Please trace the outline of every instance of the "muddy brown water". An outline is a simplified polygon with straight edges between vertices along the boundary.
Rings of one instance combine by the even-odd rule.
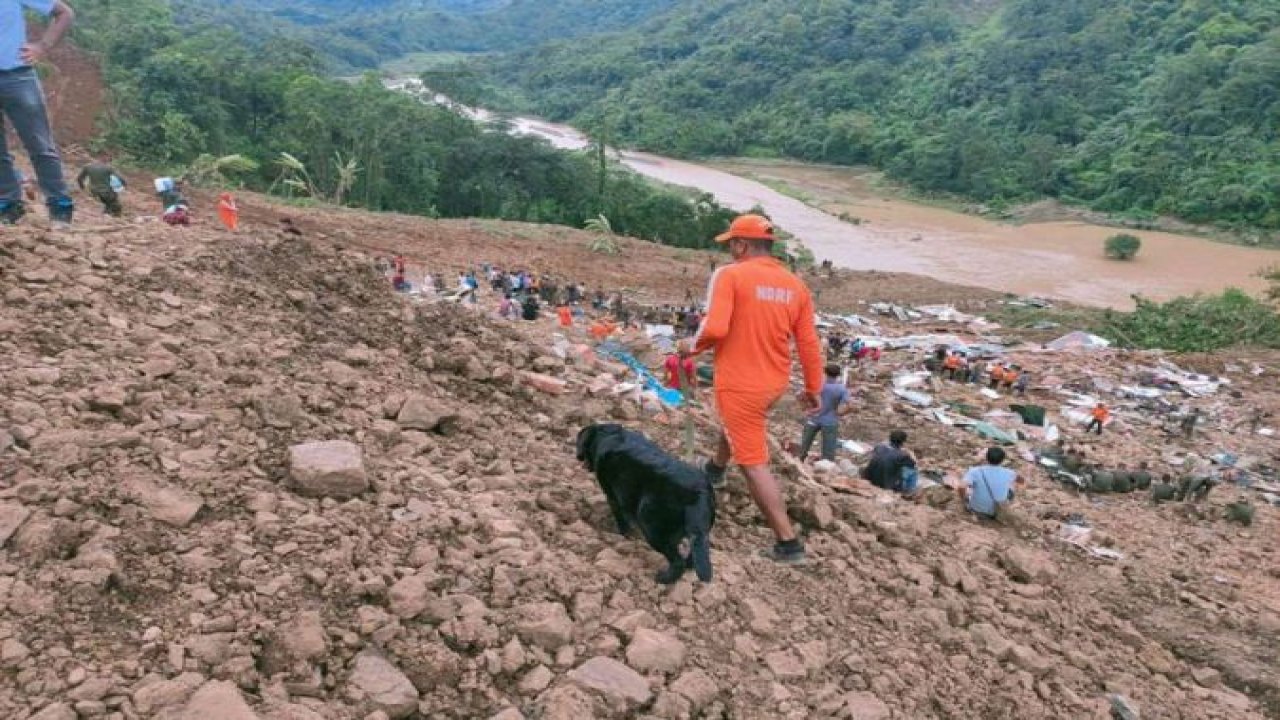
[[[914,273],[944,281],[1012,293],[1060,299],[1091,306],[1132,308],[1134,294],[1157,300],[1236,287],[1256,292],[1266,286],[1257,272],[1280,262],[1280,252],[1218,243],[1183,234],[1137,231],[1144,244],[1137,259],[1128,263],[1107,260],[1101,251],[1105,238],[1120,231],[1111,227],[1072,221],[1006,224],[945,209],[882,196],[858,181],[853,171],[822,166],[771,163],[764,172],[755,164],[722,163],[720,168],[639,152],[623,151],[619,159],[640,174],[667,183],[695,188],[712,194],[724,205],[743,210],[759,205],[822,260],[847,269]],[[510,119],[514,132],[542,137],[561,149],[582,149],[588,145],[587,137],[574,128],[525,117]],[[823,195],[822,207],[863,219],[856,225],[737,173],[769,175],[803,191]],[[492,117],[484,110],[471,110],[479,120]]]
[[[826,194],[845,193],[837,208],[865,221],[857,226],[751,179],[714,167],[629,150],[620,154],[623,162],[637,172],[661,181],[705,190],[727,205],[741,210],[759,205],[814,252],[819,261],[829,259],[845,269],[916,273],[942,280],[1007,292],[1063,299],[1087,305],[1130,309],[1134,293],[1157,300],[1233,287],[1254,291],[1265,287],[1257,271],[1280,262],[1280,252],[1230,245],[1176,233],[1137,231],[1144,244],[1135,262],[1108,261],[1101,252],[1105,238],[1120,231],[1115,228],[1081,222],[1066,221],[1011,225],[927,205],[883,197],[861,190],[855,181],[841,182],[839,169],[789,165],[771,167],[769,173],[800,189],[814,188]],[[572,128],[521,117],[514,122],[516,131],[543,137],[562,149],[585,148],[588,139]],[[736,172],[758,168],[725,164]]]

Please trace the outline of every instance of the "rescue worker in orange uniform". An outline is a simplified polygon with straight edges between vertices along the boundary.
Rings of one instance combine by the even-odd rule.
[[[1104,425],[1110,417],[1110,411],[1104,403],[1098,403],[1092,411],[1092,419],[1086,429],[1086,433],[1096,429],[1096,434],[1101,436]]]
[[[780,487],[769,466],[766,423],[769,410],[787,391],[792,373],[791,347],[794,342],[803,372],[804,388],[799,397],[805,411],[817,411],[824,378],[822,350],[816,328],[813,300],[807,286],[773,257],[774,227],[766,217],[748,214],[735,219],[727,232],[717,237],[717,242],[727,243],[734,262],[715,271],[710,281],[705,316],[694,342],[694,354],[714,350],[714,402],[723,429],[715,457],[704,466],[714,485],[721,486],[730,461],[737,463],[746,477],[750,494],[776,537],[776,544],[765,554],[776,561],[791,564],[805,562],[805,551],[790,522]]]

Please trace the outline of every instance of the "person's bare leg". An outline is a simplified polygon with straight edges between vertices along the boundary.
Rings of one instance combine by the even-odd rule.
[[[776,479],[767,465],[741,466],[741,470],[747,478],[749,490],[752,497],[778,541],[783,542],[794,540],[796,536],[788,516],[785,502]]]
[[[715,455],[713,461],[716,466],[722,468],[727,468],[731,458],[731,448],[726,434],[722,431],[720,434]]]

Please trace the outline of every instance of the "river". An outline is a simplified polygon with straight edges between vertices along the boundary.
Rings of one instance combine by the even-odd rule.
[[[797,237],[820,261],[827,260],[842,268],[919,274],[945,281],[1019,294],[1066,300],[1089,306],[1131,308],[1133,294],[1159,300],[1200,292],[1215,292],[1231,286],[1256,291],[1265,286],[1257,271],[1280,262],[1280,253],[1165,232],[1134,231],[1144,243],[1136,260],[1122,263],[1103,258],[1102,242],[1117,229],[1083,222],[1048,222],[1014,225],[884,196],[842,180],[840,169],[792,165],[779,166],[775,173],[789,182],[809,182],[832,193],[843,193],[841,205],[864,221],[856,225],[741,175],[700,164],[640,152],[622,151],[618,156],[625,165],[648,178],[709,192],[726,206],[743,210],[759,205],[783,228]],[[526,117],[512,118],[513,132],[541,137],[561,149],[583,149],[589,142],[577,129]],[[492,115],[482,110],[470,110],[475,119],[488,120]]]

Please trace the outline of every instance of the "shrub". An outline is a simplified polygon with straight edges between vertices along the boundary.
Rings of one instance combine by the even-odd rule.
[[[1109,237],[1105,242],[1105,252],[1108,258],[1119,260],[1132,260],[1141,248],[1141,239],[1133,234],[1122,233]]]
[[[1253,345],[1280,349],[1280,316],[1270,306],[1237,289],[1229,289],[1220,295],[1183,297],[1164,303],[1158,303],[1138,298],[1136,310],[1132,313],[1106,312],[1099,333],[1126,347],[1165,349],[1180,352],[1195,352],[1210,351],[1236,345]]]

